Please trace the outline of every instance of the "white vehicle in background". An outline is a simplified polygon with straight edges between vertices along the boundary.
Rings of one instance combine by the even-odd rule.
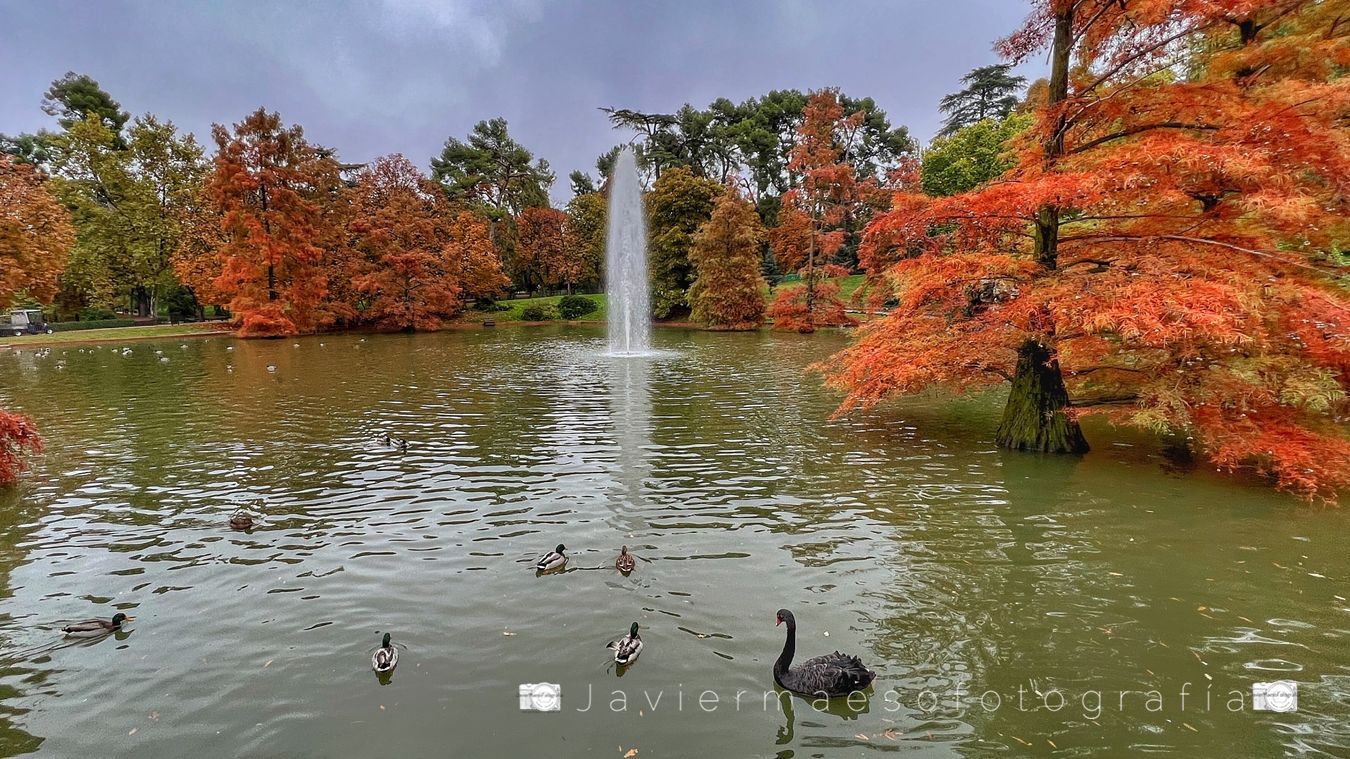
[[[7,331],[16,336],[27,334],[50,334],[54,331],[46,322],[42,311],[37,309],[16,309],[9,312],[9,326],[0,326],[0,330]]]

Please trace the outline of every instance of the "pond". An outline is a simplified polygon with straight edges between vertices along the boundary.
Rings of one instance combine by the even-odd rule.
[[[900,750],[911,756],[1120,755],[1127,750],[1191,757],[1350,753],[1350,516],[1205,471],[1169,469],[1149,440],[1098,425],[1087,430],[1097,449],[1082,459],[1001,452],[990,444],[999,399],[918,399],[831,421],[837,399],[802,368],[841,347],[845,337],[657,330],[658,357],[607,359],[602,329],[558,326],[258,341],[219,338],[0,352],[0,403],[36,417],[49,447],[24,485],[0,492],[0,752],[5,755],[270,756],[842,757]],[[775,692],[770,670],[784,643],[776,609],[793,609],[799,624],[798,656],[856,652],[878,675],[865,700],[825,707]],[[122,634],[73,644],[60,639],[62,621],[121,612],[137,617]],[[1298,712],[1254,711],[1251,684],[1285,678],[1299,683]],[[638,621],[646,646],[638,663],[619,672],[605,646]],[[520,711],[520,683],[559,683],[559,713]],[[396,672],[382,681],[369,668],[382,632],[404,646]],[[572,554],[566,571],[537,577],[531,563],[559,542]],[[231,531],[227,519],[239,507],[262,515],[252,532]],[[640,559],[627,578],[612,567],[622,543]],[[406,453],[383,443],[385,431],[408,441]]]

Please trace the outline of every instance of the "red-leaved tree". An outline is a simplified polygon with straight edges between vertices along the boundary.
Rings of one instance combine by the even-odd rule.
[[[516,220],[517,235],[515,260],[513,265],[517,279],[521,282],[550,288],[565,285],[570,293],[574,283],[581,278],[585,264],[580,251],[570,250],[566,244],[565,229],[568,217],[564,211],[545,207],[533,207],[523,210]]]
[[[376,325],[407,330],[439,328],[443,320],[455,316],[463,309],[462,290],[453,249],[449,245],[449,226],[454,219],[441,188],[430,181],[409,160],[398,154],[377,159],[360,172],[353,194],[353,217],[348,226],[361,261],[354,286],[370,299],[364,316]]]
[[[212,131],[218,150],[206,187],[211,207],[218,215],[224,240],[217,254],[223,269],[214,282],[214,289],[229,300],[229,308],[240,321],[242,336],[268,336],[314,331],[330,321],[330,313],[321,307],[328,292],[321,240],[332,231],[325,228],[324,204],[331,202],[341,189],[337,164],[329,151],[308,144],[299,126],[284,127],[278,114],[259,109],[230,129],[215,124]]]
[[[838,285],[827,280],[847,274],[847,270],[833,262],[848,234],[846,222],[864,203],[865,195],[875,191],[875,180],[859,180],[853,166],[845,158],[847,149],[859,137],[865,114],[860,111],[845,117],[837,90],[827,89],[812,93],[804,109],[797,140],[792,150],[787,169],[799,178],[798,185],[783,195],[778,225],[768,235],[780,269],[800,273],[803,285],[781,288],[769,310],[776,329],[812,332],[819,326],[840,326],[857,324],[845,312]]]
[[[1002,44],[1012,61],[1049,47],[1052,77],[1013,171],[987,186],[945,199],[900,192],[891,211],[871,224],[863,264],[888,278],[899,301],[889,315],[865,327],[855,344],[826,366],[829,381],[848,392],[845,409],[941,384],[964,389],[1006,380],[1012,387],[996,440],[1005,447],[1061,452],[1087,450],[1077,419],[1091,412],[1188,442],[1221,468],[1253,466],[1283,488],[1329,498],[1350,483],[1350,445],[1343,428],[1350,357],[1350,302],[1335,278],[1342,277],[1350,193],[1350,80],[1342,75],[1350,59],[1344,5],[1309,0],[1035,0],[1029,22]]]
[[[0,155],[0,307],[7,307],[17,292],[48,304],[57,291],[57,278],[68,260],[75,236],[69,215],[47,188],[41,175],[30,166],[16,162],[8,156]],[[42,451],[42,442],[31,418],[0,409],[0,485],[12,484],[26,468],[25,456]]]

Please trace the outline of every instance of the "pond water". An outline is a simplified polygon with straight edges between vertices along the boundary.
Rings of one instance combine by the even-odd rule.
[[[552,327],[242,342],[226,338],[0,352],[0,403],[36,417],[49,447],[25,485],[0,492],[0,751],[4,755],[268,756],[847,757],[897,750],[913,756],[1120,755],[1131,749],[1186,757],[1350,754],[1350,516],[1203,471],[1170,472],[1147,440],[1095,425],[1088,432],[1097,449],[1084,458],[1034,457],[990,446],[998,399],[907,401],[831,422],[836,399],[801,369],[843,345],[843,337],[657,330],[655,358],[609,359],[602,329]],[[783,644],[775,609],[792,608],[800,625],[798,655],[856,652],[879,676],[866,702],[816,709],[809,700],[775,693],[770,669]],[[126,632],[94,642],[62,642],[61,621],[118,612],[136,616]],[[1299,683],[1297,713],[1254,712],[1251,684],[1283,678]],[[604,646],[637,620],[647,647],[635,666],[616,672]],[[520,712],[519,683],[560,683],[560,713]],[[383,631],[405,646],[392,679],[378,680],[368,660]],[[531,562],[561,541],[573,556],[566,572],[536,577]],[[230,531],[227,517],[242,506],[264,515],[251,533]],[[622,543],[640,558],[629,578],[612,569]],[[409,442],[403,453],[379,439],[387,431]]]

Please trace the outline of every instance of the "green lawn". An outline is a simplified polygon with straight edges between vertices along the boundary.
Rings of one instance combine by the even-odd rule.
[[[0,334],[0,346],[16,347],[97,341],[127,340],[191,336],[228,331],[228,326],[222,322],[208,322],[171,325],[134,326],[57,332],[50,334],[16,336]]]
[[[492,319],[498,322],[523,321],[522,311],[532,305],[544,305],[553,307],[556,313],[556,306],[563,296],[544,297],[503,300],[497,302],[501,305],[508,306],[507,310],[492,312],[468,311],[461,317],[461,321],[478,323],[485,319]],[[597,302],[599,309],[582,317],[580,321],[603,321],[607,319],[606,311],[607,299],[605,294],[588,294],[584,296]]]

